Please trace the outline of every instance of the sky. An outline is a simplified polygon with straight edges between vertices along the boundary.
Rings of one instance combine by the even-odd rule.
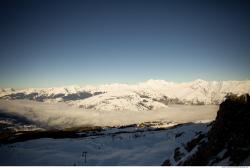
[[[250,1],[242,0],[110,0],[0,0],[0,87],[12,87],[16,88],[31,87],[47,87],[77,84],[81,85],[90,84],[123,83],[136,83],[151,79],[159,79],[177,82],[191,81],[200,78],[206,80],[245,80],[250,78]]]

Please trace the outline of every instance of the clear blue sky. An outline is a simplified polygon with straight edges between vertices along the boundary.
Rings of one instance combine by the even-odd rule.
[[[250,79],[250,1],[232,0],[206,0],[112,0],[33,0],[17,1],[11,0],[2,0],[0,6],[0,87],[44,87],[77,84],[99,84],[116,82],[133,83],[150,79],[161,79],[180,82],[201,78],[207,80],[239,80]]]

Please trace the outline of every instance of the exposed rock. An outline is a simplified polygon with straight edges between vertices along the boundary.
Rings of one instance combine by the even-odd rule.
[[[172,166],[170,160],[165,160],[162,165],[163,166]]]
[[[249,95],[235,96],[237,95],[228,95],[226,100],[221,104],[215,121],[212,126],[211,130],[207,134],[208,142],[201,144],[197,143],[202,139],[202,137],[196,138],[189,142],[186,146],[187,151],[191,152],[194,147],[198,145],[198,151],[177,165],[220,165],[220,161],[224,159],[229,160],[228,165],[238,165],[246,159],[250,154],[250,136],[249,132],[250,124],[250,99]],[[220,155],[221,151],[226,151],[221,158],[217,156]]]
[[[189,152],[193,150],[195,146],[198,146],[196,145],[200,144],[201,140],[206,136],[204,134],[200,134],[200,135],[190,141],[186,144],[185,149]]]
[[[176,162],[180,160],[184,155],[185,154],[181,152],[179,147],[175,149],[174,158]]]
[[[179,132],[181,133],[177,133],[175,136],[175,138],[181,137],[184,133],[185,132]]]

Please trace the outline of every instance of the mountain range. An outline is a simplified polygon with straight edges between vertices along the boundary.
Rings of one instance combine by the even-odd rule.
[[[193,81],[178,83],[161,80],[148,80],[148,81],[132,85],[126,84],[117,84],[119,83],[105,85],[93,86],[88,85],[86,86],[76,86],[78,85],[64,87],[42,88],[15,89],[11,88],[0,89],[0,99],[6,99],[10,100],[21,99],[26,99],[35,101],[51,103],[64,102],[69,105],[85,109],[108,111],[121,111],[125,110],[134,111],[155,110],[163,108],[168,108],[168,104],[179,104],[202,105],[219,104],[226,98],[224,97],[231,94],[242,95],[240,94],[250,93],[250,80],[238,81],[207,81],[199,79]]]

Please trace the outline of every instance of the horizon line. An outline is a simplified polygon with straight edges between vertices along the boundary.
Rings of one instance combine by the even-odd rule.
[[[113,85],[117,84],[122,85],[136,85],[144,83],[151,81],[162,81],[170,83],[179,84],[184,83],[188,83],[196,81],[214,82],[228,82],[233,81],[231,82],[244,81],[249,81],[250,79],[237,80],[233,79],[227,80],[207,80],[200,78],[199,78],[192,80],[180,81],[176,81],[161,79],[156,79],[153,78],[149,79],[136,82],[108,82],[101,84],[73,84],[57,85],[45,87],[28,87],[30,86],[24,87],[4,87],[0,86],[1,89],[27,89],[31,88],[36,89],[56,88],[67,87],[74,87],[72,86],[79,87],[86,87],[91,86],[98,87],[108,85]]]

